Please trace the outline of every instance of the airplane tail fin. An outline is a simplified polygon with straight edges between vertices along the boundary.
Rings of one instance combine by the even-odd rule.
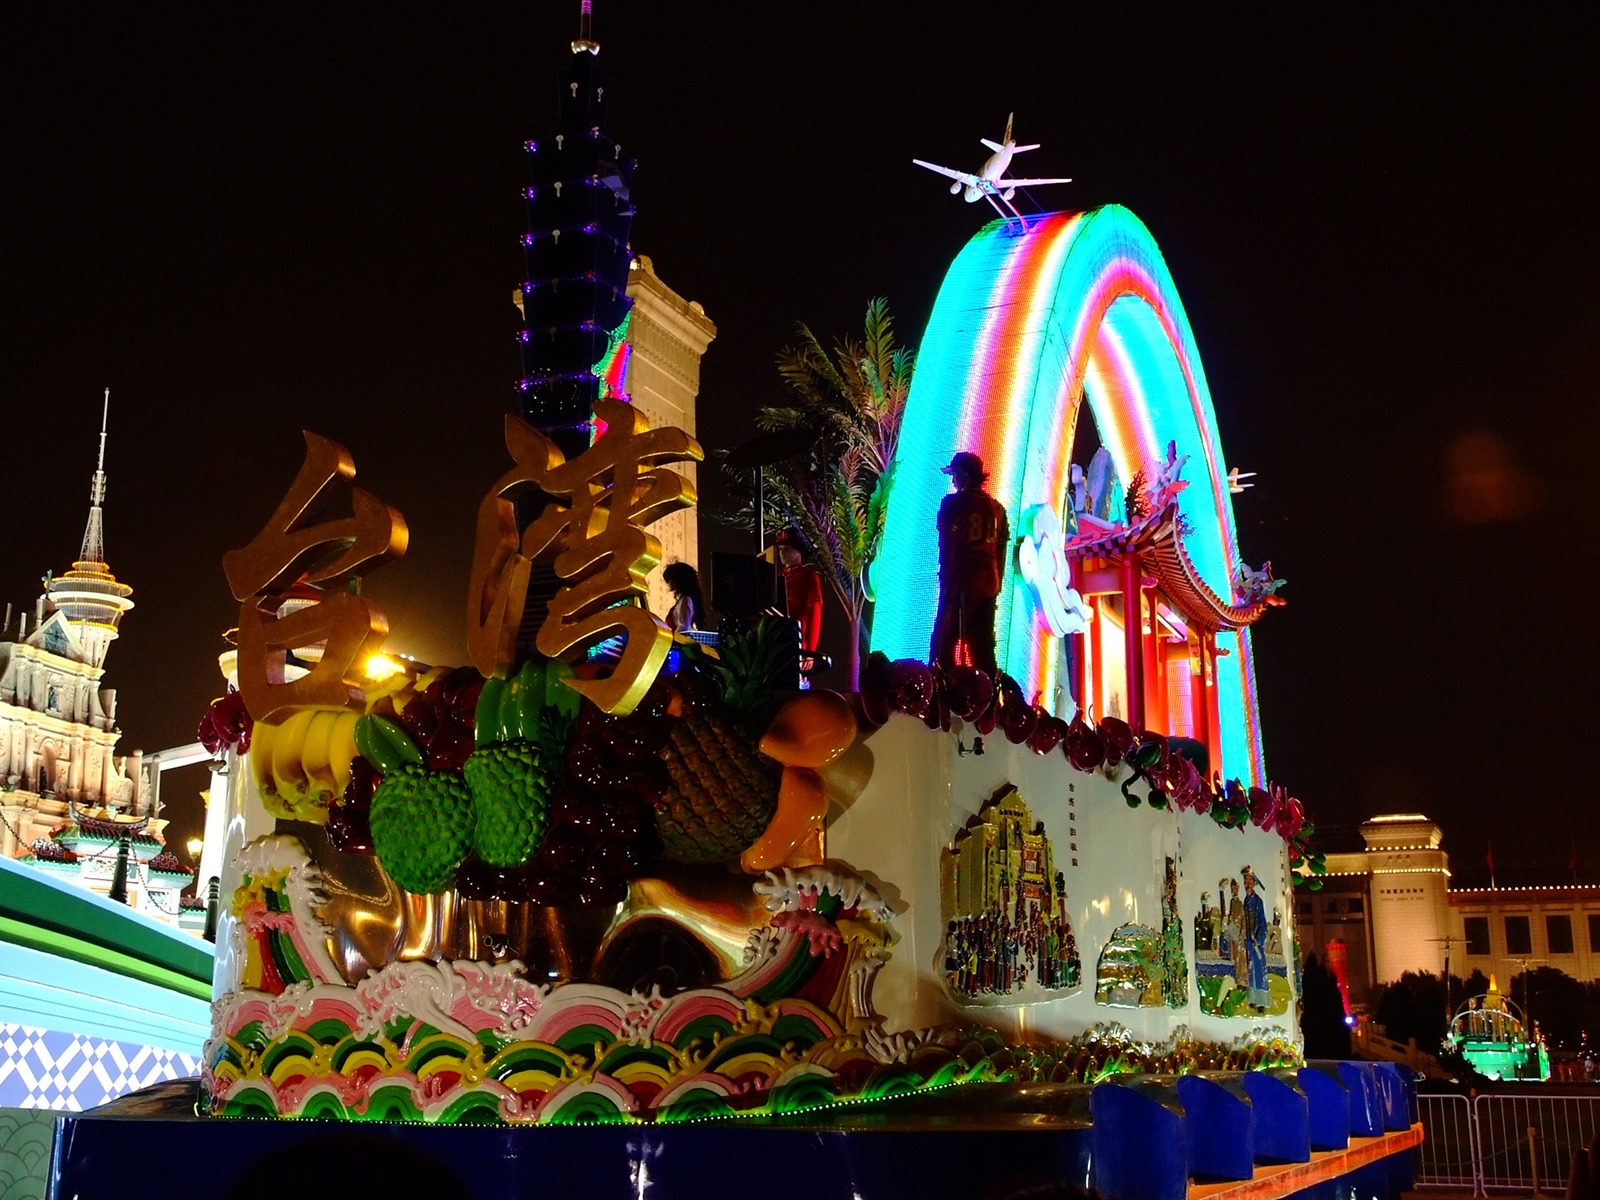
[[[1012,133],[1014,113],[1008,113],[1008,117],[1002,141],[1006,143],[1011,143],[1013,135]]]

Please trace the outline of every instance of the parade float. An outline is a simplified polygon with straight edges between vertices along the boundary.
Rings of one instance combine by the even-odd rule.
[[[905,422],[880,571],[889,579],[860,693],[795,692],[793,624],[767,617],[707,648],[679,639],[638,603],[641,576],[659,559],[647,523],[694,498],[673,465],[701,454],[680,430],[650,429],[620,391],[599,398],[594,442],[571,460],[520,417],[505,422],[512,467],[482,498],[467,612],[473,665],[364,679],[386,623],[354,583],[405,545],[403,518],[352,484],[349,452],[312,434],[299,475],[257,539],[224,560],[241,606],[234,697],[222,702],[247,747],[232,795],[214,1026],[203,1081],[211,1113],[465,1122],[649,1121],[795,1111],[931,1088],[1031,1077],[1092,1081],[1119,1071],[1297,1065],[1292,880],[1317,864],[1301,803],[1263,780],[1246,629],[1276,597],[1243,592],[1218,439],[1187,330],[1154,245],[1128,212],[1109,209],[986,231],[957,262],[937,308]],[[1003,670],[924,665],[932,601],[917,532],[930,527],[945,446],[981,445],[996,465],[994,494],[1023,520],[997,621]],[[1022,272],[1036,279],[999,328],[976,331],[1005,366],[976,358],[939,329],[973,305],[1006,315],[988,290]],[[1104,441],[1075,497],[1068,483],[1078,402],[1087,394]],[[531,639],[521,639],[531,568],[544,557],[563,581]],[[529,494],[544,504],[520,530],[512,502]]]
[[[522,413],[505,418],[506,473],[483,482],[464,611],[471,663],[369,674],[389,627],[360,581],[406,550],[404,517],[357,485],[353,453],[314,433],[276,512],[222,564],[240,613],[227,693],[206,716],[206,731],[229,761],[215,1000],[195,1119],[166,1128],[174,1154],[227,1144],[238,1159],[293,1161],[319,1144],[352,1149],[329,1161],[450,1163],[458,1186],[597,1194],[847,1196],[1013,1194],[1046,1181],[1112,1197],[1179,1197],[1191,1176],[1249,1178],[1256,1162],[1302,1163],[1264,1194],[1284,1195],[1359,1165],[1310,1160],[1368,1134],[1364,1161],[1387,1161],[1414,1136],[1397,1074],[1305,1068],[1298,1029],[1292,888],[1322,871],[1303,806],[1265,775],[1248,629],[1276,603],[1281,582],[1241,562],[1220,438],[1197,349],[1159,250],[1139,220],[1122,208],[994,221],[961,251],[940,290],[903,420],[874,584],[871,650],[855,692],[800,690],[796,623],[769,615],[723,630],[713,647],[673,634],[641,601],[662,549],[650,524],[697,499],[685,470],[703,451],[684,430],[652,426],[627,397],[627,158],[605,139],[587,32],[563,81],[563,135],[534,144],[528,246],[543,256],[517,296],[526,322]],[[937,591],[933,525],[955,451],[981,454],[1018,537],[1004,548],[995,672],[926,663]],[[83,1178],[116,1130],[78,1125]]]
[[[1220,1088],[1218,1071],[1279,1090],[1254,1101],[1298,1129],[1279,1157],[1309,1157],[1318,1117],[1346,1138],[1353,1092],[1374,1136],[1411,1128],[1394,1081],[1301,1072],[1291,891],[1322,868],[1301,803],[1264,778],[1248,628],[1277,601],[1277,582],[1239,562],[1219,437],[1188,327],[1154,243],[1131,213],[1111,208],[988,227],[961,254],[939,296],[906,414],[883,545],[872,651],[855,694],[797,690],[795,624],[764,617],[706,647],[674,635],[638,601],[658,555],[648,523],[695,498],[675,466],[702,453],[681,430],[651,428],[615,385],[596,398],[592,442],[572,457],[519,416],[505,419],[509,470],[482,495],[465,612],[472,664],[367,674],[388,627],[359,580],[406,548],[403,517],[356,485],[350,452],[311,432],[294,481],[255,539],[223,559],[240,611],[229,689],[201,730],[229,761],[216,992],[198,1108],[212,1117],[425,1124],[653,1127],[805,1128],[962,1097],[957,1122],[1049,1092],[1133,1075]],[[997,613],[1000,672],[925,664],[935,587],[922,543],[940,495],[938,461],[961,446],[979,446],[994,465],[993,495],[1019,517]],[[1054,1118],[1077,1166],[1030,1159],[1032,1176],[1063,1172],[1108,1194],[1170,1194],[1136,1182],[1162,1154],[1135,1153],[1129,1123],[1168,1119],[1176,1105],[1131,1094],[1156,1115],[1107,1099]],[[560,580],[537,622],[528,620],[530,581],[541,562]],[[1072,471],[1084,400],[1102,445]],[[1207,1118],[1233,1142],[1256,1136],[1238,1114]],[[1197,1144],[1177,1138],[1177,1180],[1193,1172]],[[1132,1190],[1115,1186],[1119,1145]]]

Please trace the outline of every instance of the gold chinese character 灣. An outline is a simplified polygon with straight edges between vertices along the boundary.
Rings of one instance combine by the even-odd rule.
[[[609,713],[630,713],[651,685],[671,645],[671,630],[640,605],[646,593],[646,576],[661,560],[661,543],[643,526],[696,500],[693,483],[664,464],[703,459],[698,442],[675,427],[654,430],[630,403],[602,396],[594,409],[607,428],[585,452],[568,462],[554,444],[513,415],[506,418],[507,445],[516,464],[492,489],[480,506],[468,616],[469,639],[474,661],[485,675],[503,674],[512,666],[531,563],[543,555],[553,555],[553,570],[568,584],[557,591],[534,641],[538,651],[550,657],[565,656],[618,634],[624,639],[621,657],[607,678],[568,682]],[[546,496],[544,509],[517,538],[511,499],[533,491]]]

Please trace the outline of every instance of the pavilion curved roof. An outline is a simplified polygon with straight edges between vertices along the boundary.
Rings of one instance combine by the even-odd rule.
[[[1106,525],[1097,521],[1064,544],[1067,557],[1119,559],[1136,554],[1155,575],[1162,590],[1188,620],[1212,631],[1242,629],[1254,623],[1268,608],[1282,605],[1286,601],[1274,594],[1236,604],[1232,596],[1223,597],[1203,579],[1183,545],[1182,531],[1175,501],[1128,525]]]

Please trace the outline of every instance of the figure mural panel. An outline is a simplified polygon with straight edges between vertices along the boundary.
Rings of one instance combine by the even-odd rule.
[[[1194,917],[1197,983],[1202,1011],[1217,1016],[1279,1015],[1288,1011],[1290,993],[1283,914],[1276,904],[1269,917],[1255,872],[1246,864],[1237,878],[1220,878],[1215,898],[1210,891],[1202,892],[1200,909]]]
[[[938,951],[941,978],[961,1003],[981,1005],[1028,1004],[1072,993],[1081,985],[1081,964],[1071,923],[1066,914],[1065,875],[1056,869],[1051,843],[1042,820],[1036,820],[1018,792],[1009,784],[1001,788],[962,829],[942,856],[941,895],[945,932]]]

